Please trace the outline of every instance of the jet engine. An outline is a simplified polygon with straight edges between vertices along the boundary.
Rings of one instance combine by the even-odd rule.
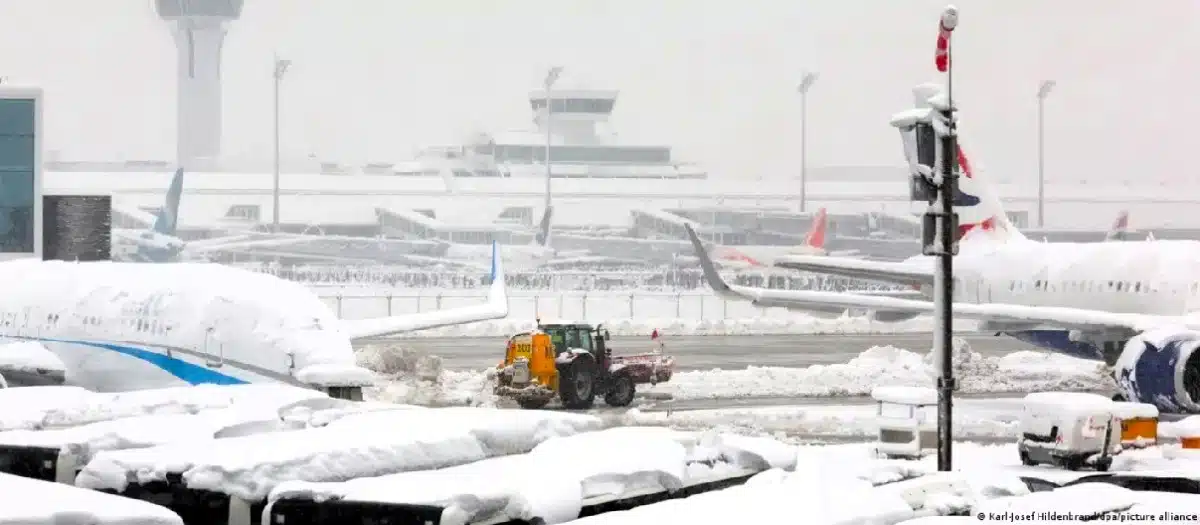
[[[1200,351],[1200,332],[1178,328],[1145,332],[1130,339],[1125,345],[1119,358],[1113,368],[1116,381],[1121,396],[1127,400],[1155,405],[1161,411],[1167,413],[1200,413]]]

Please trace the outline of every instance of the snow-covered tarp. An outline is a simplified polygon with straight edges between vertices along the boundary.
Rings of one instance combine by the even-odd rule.
[[[347,415],[318,428],[214,440],[203,447],[172,445],[98,453],[81,471],[75,483],[86,488],[123,490],[130,484],[164,480],[169,473],[180,474],[188,488],[221,492],[247,500],[261,500],[280,482],[292,480],[324,482],[460,465],[496,456],[525,453],[547,439],[600,429],[603,421],[590,415],[544,411],[520,411],[462,407],[458,408],[378,411]]]
[[[16,341],[14,342],[0,342],[0,371],[7,370],[30,372],[55,372],[64,373],[66,368],[63,362],[52,352],[45,348],[41,343],[34,341]]]
[[[284,430],[284,423],[274,411],[232,408],[202,411],[195,414],[157,414],[103,421],[80,426],[43,430],[16,430],[0,432],[0,445],[31,446],[61,449],[60,453],[74,456],[77,461],[85,462],[101,451],[150,447],[173,443],[185,443],[201,447],[203,442],[216,438],[223,431],[237,428],[244,429],[252,425],[257,433]]]
[[[202,385],[142,390],[118,393],[96,393],[75,387],[29,387],[0,389],[0,430],[31,430],[66,427],[130,417],[164,414],[185,414],[208,410],[235,407],[250,409],[276,410],[281,407],[304,400],[327,398],[327,394],[314,390],[279,384],[247,384],[243,385]]]
[[[168,508],[146,502],[60,484],[0,473],[0,495],[4,496],[0,501],[0,524],[13,525],[53,524],[58,525],[183,525],[183,520]]]
[[[527,454],[500,457],[451,468],[405,473],[333,483],[285,482],[272,491],[270,499],[294,498],[439,505],[444,507],[441,523],[494,522],[541,519],[546,524],[560,523],[577,518],[583,506],[597,500],[621,499],[640,491],[659,492],[774,468],[793,468],[795,459],[794,448],[770,439],[708,433],[703,435],[660,428],[625,427],[585,433],[546,440]]]

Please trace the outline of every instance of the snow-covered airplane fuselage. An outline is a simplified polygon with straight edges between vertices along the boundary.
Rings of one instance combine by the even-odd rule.
[[[500,318],[509,313],[500,260],[494,258],[488,303],[439,311],[360,320],[341,320],[308,287],[270,275],[212,263],[166,263],[156,264],[22,260],[0,262],[0,275],[7,276],[4,296],[0,300],[0,338],[39,341],[65,364],[68,383],[100,391],[121,391],[195,384],[229,384],[278,382],[326,390],[340,396],[361,397],[361,387],[372,384],[375,374],[357,365],[351,341],[423,329]]]

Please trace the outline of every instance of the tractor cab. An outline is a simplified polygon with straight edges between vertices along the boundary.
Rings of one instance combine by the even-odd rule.
[[[548,335],[553,346],[555,355],[559,355],[571,348],[586,350],[599,362],[603,363],[607,361],[609,351],[605,342],[609,338],[608,331],[600,326],[593,327],[589,324],[583,323],[539,324],[538,329]]]

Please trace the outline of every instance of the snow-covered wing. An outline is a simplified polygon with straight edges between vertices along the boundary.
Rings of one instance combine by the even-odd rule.
[[[933,279],[931,268],[924,268],[907,263],[876,261],[855,258],[802,255],[784,255],[775,261],[775,267],[804,271],[829,274],[859,279],[864,279],[906,285],[933,285]]]
[[[352,339],[376,337],[425,329],[503,318],[507,316],[509,310],[504,275],[498,245],[493,242],[493,253],[491,273],[492,280],[489,291],[487,303],[483,304],[437,311],[369,319],[342,321],[342,331]]]
[[[716,294],[726,298],[747,300],[764,307],[781,307],[800,310],[863,309],[902,313],[930,314],[935,312],[934,302],[876,295],[865,295],[837,292],[767,289],[730,285],[722,279],[695,233],[687,228],[707,281]],[[1122,328],[1138,332],[1167,325],[1200,329],[1200,324],[1185,317],[1118,313],[1087,309],[998,304],[953,303],[954,314],[964,318],[1004,322],[1047,325],[1070,329]]]

